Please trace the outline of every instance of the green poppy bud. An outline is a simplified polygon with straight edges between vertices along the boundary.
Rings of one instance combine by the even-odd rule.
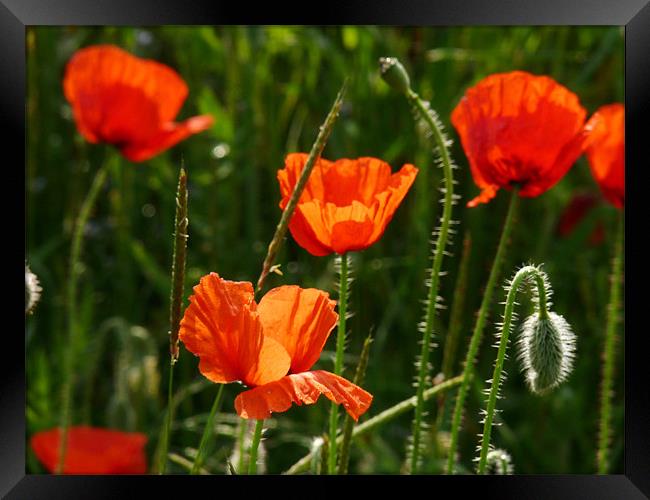
[[[405,94],[410,88],[410,79],[405,69],[396,57],[382,57],[379,59],[381,75],[385,82],[391,86],[394,89]]]

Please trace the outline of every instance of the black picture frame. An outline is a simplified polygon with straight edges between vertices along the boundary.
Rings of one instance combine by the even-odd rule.
[[[19,165],[25,163],[25,77],[26,71],[25,28],[32,25],[288,24],[458,25],[625,25],[625,74],[627,194],[626,223],[626,280],[626,292],[625,391],[625,455],[624,474],[604,476],[575,475],[462,477],[456,476],[376,476],[370,481],[361,477],[220,477],[219,484],[239,488],[245,485],[261,486],[268,481],[280,481],[291,487],[306,486],[312,495],[311,481],[364,482],[380,488],[385,480],[408,484],[416,480],[428,495],[443,485],[462,497],[475,492],[490,498],[550,498],[557,499],[643,498],[650,495],[650,392],[647,385],[648,364],[644,341],[647,336],[644,320],[643,287],[648,275],[642,263],[646,222],[643,202],[644,172],[650,167],[642,146],[646,140],[643,123],[650,121],[650,5],[647,0],[504,0],[496,1],[474,0],[406,0],[396,1],[332,0],[322,5],[259,3],[252,8],[238,3],[209,0],[118,0],[89,2],[84,0],[0,0],[0,124],[4,169],[4,223],[21,224],[9,203],[19,204],[20,190],[13,187],[14,178],[24,182]],[[187,494],[189,481],[212,481],[206,477],[192,479],[186,476],[142,477],[25,475],[25,367],[24,340],[18,328],[5,327],[0,372],[0,494],[12,499],[65,498],[128,498],[160,491],[166,496]],[[17,283],[20,264],[16,256],[6,268],[12,268]],[[12,317],[21,314],[18,305],[6,309]],[[11,241],[7,234],[20,234],[20,229],[6,228],[5,241]],[[18,245],[5,243],[5,248],[19,250]],[[17,297],[11,285],[4,291]]]

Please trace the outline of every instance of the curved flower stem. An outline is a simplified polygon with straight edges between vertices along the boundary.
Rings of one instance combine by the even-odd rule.
[[[263,427],[264,420],[257,420],[251,445],[250,450],[250,456],[248,470],[248,474],[257,474],[257,454],[259,445],[261,438]]]
[[[538,292],[539,308],[538,312],[541,319],[548,318],[546,291],[543,277],[538,268],[534,266],[525,266],[516,273],[512,281],[507,295],[502,329],[497,356],[495,364],[485,417],[478,468],[478,474],[485,474],[493,421],[505,356],[512,323],[516,295],[521,284],[530,276],[534,277]]]
[[[454,409],[451,428],[450,444],[446,474],[452,474],[454,469],[460,424],[466,396],[473,375],[474,363],[480,344],[483,331],[490,307],[495,286],[499,278],[507,244],[512,230],[514,215],[518,205],[518,191],[515,187],[512,191],[509,206],[496,254],[484,293],[467,354],[465,360],[463,375],[463,381],[459,390]]]
[[[416,397],[414,396],[387,409],[381,413],[359,425],[354,428],[352,434],[352,438],[358,437],[370,432],[383,424],[392,420],[414,408],[416,403]],[[432,387],[424,391],[423,398],[426,402],[434,396],[450,389],[460,384],[462,380],[462,376],[457,376]],[[301,459],[283,474],[296,474],[308,470],[314,454],[318,453],[318,449],[314,449],[307,455]],[[336,441],[341,443],[344,436],[339,436]]]
[[[213,432],[215,415],[219,410],[222,403],[225,384],[220,384],[219,388],[206,423],[204,430],[194,462],[191,469],[190,474],[194,475],[199,473],[203,463],[205,448]]]
[[[607,317],[605,343],[603,355],[602,376],[602,382],[600,398],[600,414],[597,459],[597,468],[598,474],[607,474],[609,467],[609,450],[611,431],[611,403],[613,395],[613,382],[617,326],[619,321],[619,314],[621,298],[621,291],[624,229],[624,216],[621,210],[617,223],[617,228],[611,278],[610,298]]]
[[[273,267],[274,262],[288,228],[289,223],[295,209],[313,168],[317,160],[320,156],[323,150],[337,118],[342,104],[346,88],[347,79],[338,94],[325,120],[313,145],[302,171],[289,200],[282,214],[280,221],[277,226],[275,233],[269,245],[265,259],[263,263],[263,267],[256,286],[256,293],[261,290],[269,273]]]
[[[336,264],[340,271],[338,314],[339,314],[339,322],[337,330],[336,349],[336,353],[334,371],[335,375],[341,375],[343,368],[343,360],[345,344],[348,294],[348,279],[349,253],[341,256],[336,256]],[[336,474],[337,450],[338,412],[339,408],[337,404],[332,401],[330,413],[329,438],[328,467],[328,474]]]
[[[453,175],[452,162],[447,147],[447,143],[439,122],[417,94],[408,88],[405,96],[431,130],[439,153],[444,174],[444,202],[442,215],[432,263],[429,289],[419,364],[417,384],[415,416],[413,422],[409,463],[410,473],[417,473],[419,463],[421,430],[424,413],[423,396],[425,388],[430,383],[429,354],[436,313],[436,308],[442,263],[446,248],[451,220],[454,199],[453,194]]]
[[[182,304],[184,289],[184,282],[186,259],[186,248],[188,236],[188,207],[187,176],[185,171],[182,167],[180,171],[176,197],[175,228],[171,275],[170,312],[170,329],[169,333],[170,347],[170,365],[168,385],[167,413],[165,423],[162,430],[159,442],[157,472],[162,475],[165,470],[173,410],[173,403],[172,390],[174,366],[179,356],[178,343],[178,338],[180,326]]]
[[[107,151],[107,157],[103,164],[96,173],[89,190],[82,204],[73,232],[68,270],[69,274],[69,279],[67,291],[67,322],[68,332],[67,345],[64,352],[63,368],[64,380],[62,387],[62,409],[60,419],[61,437],[56,473],[62,473],[67,446],[68,430],[71,418],[72,391],[74,374],[74,350],[77,343],[78,330],[77,325],[77,286],[84,231],[91,212],[95,204],[97,197],[107,178],[110,163],[113,156],[112,152]]]

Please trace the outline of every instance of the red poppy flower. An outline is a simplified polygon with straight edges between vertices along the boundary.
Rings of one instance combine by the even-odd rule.
[[[624,158],[625,154],[624,127],[624,105],[616,103],[600,107],[589,120],[586,127],[590,133],[586,153],[593,176],[598,183],[605,198],[619,208],[623,208],[625,195],[625,163]]]
[[[380,159],[364,157],[355,160],[341,159],[333,162],[320,158],[316,162],[289,225],[289,229],[297,243],[315,256],[323,256],[333,253],[344,254],[349,251],[365,249],[375,243],[383,234],[393,215],[414,181],[419,169],[410,164],[405,164],[398,173],[391,174],[391,167]],[[284,169],[277,171],[282,197],[280,208],[286,207],[308,157],[302,153],[293,153],[286,156]]]
[[[65,97],[71,105],[78,130],[91,143],[103,142],[115,145],[125,157],[134,162],[144,161],[167,149],[191,135],[203,131],[212,125],[213,119],[208,115],[197,116],[180,123],[173,122],[188,94],[187,86],[180,76],[169,67],[155,61],[138,58],[115,46],[107,45],[98,45],[81,49],[76,52],[67,65],[63,83]]]
[[[188,350],[200,358],[199,370],[207,378],[216,383],[242,382],[252,389],[239,394],[235,401],[236,412],[243,418],[260,419],[268,418],[272,412],[285,412],[293,404],[314,404],[321,394],[344,407],[355,420],[368,409],[373,396],[344,378],[325,371],[308,371],[318,359],[328,337],[339,317],[334,310],[335,303],[326,292],[294,286],[284,286],[270,290],[256,305],[252,284],[247,282],[234,282],[221,279],[215,272],[201,278],[194,291],[181,323],[179,336]]]
[[[451,115],[452,123],[460,135],[462,145],[470,164],[473,179],[482,192],[467,204],[471,207],[487,202],[494,197],[499,188],[511,189],[514,184],[520,185],[519,195],[523,197],[536,197],[555,185],[567,172],[583,151],[586,135],[583,127],[586,114],[576,95],[547,76],[535,76],[522,71],[490,75],[468,90]]]
[[[148,438],[142,433],[128,433],[108,429],[83,426],[73,426],[68,429],[68,439],[63,470],[63,474],[145,474],[147,470],[146,456],[143,450]],[[60,428],[36,433],[31,439],[31,446],[36,455],[50,473],[54,473],[58,464],[59,450],[61,435]]]

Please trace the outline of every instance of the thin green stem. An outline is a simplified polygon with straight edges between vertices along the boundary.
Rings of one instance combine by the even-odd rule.
[[[548,318],[548,313],[546,306],[546,290],[543,277],[539,269],[534,266],[525,266],[516,273],[511,283],[507,295],[498,351],[486,410],[478,468],[478,474],[486,474],[487,456],[490,444],[492,425],[499,391],[502,372],[512,324],[516,295],[521,285],[528,277],[533,276],[537,287],[538,307],[539,318]]]
[[[623,261],[624,215],[622,210],[618,218],[614,255],[612,266],[610,296],[607,318],[602,370],[602,381],[600,397],[600,415],[597,460],[597,470],[599,474],[606,474],[609,469],[609,448],[612,431],[611,426],[611,406],[614,393],[613,388],[617,334],[617,328],[620,318],[622,273]]]
[[[381,413],[354,428],[352,435],[353,439],[361,436],[396,418],[414,408],[416,404],[416,397],[413,396],[387,409]],[[424,401],[427,401],[438,394],[453,388],[460,384],[462,380],[462,376],[457,376],[432,387],[424,391]],[[295,474],[303,472],[309,469],[313,454],[319,451],[313,449],[310,453],[301,459],[285,472],[285,474]],[[341,443],[344,436],[338,436],[337,441]]]
[[[169,441],[169,437],[171,426],[173,410],[173,373],[175,365],[172,359],[170,363],[168,382],[167,400],[168,402],[166,414],[159,441],[159,446],[157,452],[158,461],[156,465],[157,467],[155,471],[158,474],[164,474],[167,460]]]
[[[355,422],[349,414],[346,414],[343,427],[342,442],[339,453],[338,468],[338,474],[348,474],[349,452],[351,444],[352,434]],[[360,386],[363,384],[370,353],[370,346],[373,338],[369,335],[364,342],[353,381],[355,385]]]
[[[246,438],[246,434],[248,426],[247,423],[248,421],[244,419],[240,419],[238,432],[237,445],[238,453],[237,470],[238,474],[244,474],[244,468],[246,452],[245,445]]]
[[[214,427],[214,419],[221,406],[223,399],[223,393],[225,385],[220,383],[219,388],[206,423],[193,465],[190,472],[191,476],[199,473],[203,464],[205,448],[213,433]]]
[[[499,278],[503,261],[513,225],[513,221],[518,204],[518,191],[515,187],[512,191],[508,211],[504,223],[496,254],[485,290],[465,360],[463,375],[463,381],[459,389],[452,420],[450,444],[446,473],[453,474],[456,457],[456,451],[460,426],[465,399],[473,376],[474,364],[482,338],[482,334],[489,311],[495,286]]]
[[[62,406],[60,419],[61,437],[56,473],[61,474],[63,470],[68,438],[68,430],[71,419],[72,391],[74,375],[74,349],[76,348],[78,332],[77,319],[77,287],[84,231],[97,197],[107,178],[112,153],[107,152],[108,156],[106,160],[96,173],[86,197],[83,202],[73,231],[70,256],[68,269],[69,277],[67,292],[67,316],[68,338],[64,353],[63,371],[64,381],[62,387]]]
[[[257,473],[257,455],[262,433],[264,420],[257,420],[251,445],[250,450],[250,456],[248,470],[249,475]]]
[[[406,94],[407,99],[418,112],[422,119],[429,127],[433,135],[440,157],[443,169],[445,186],[443,190],[444,196],[443,210],[430,273],[430,282],[420,356],[417,382],[416,405],[413,423],[409,463],[411,473],[417,473],[420,459],[420,443],[422,427],[422,421],[424,414],[423,396],[425,389],[430,383],[430,377],[429,356],[436,312],[436,308],[442,263],[446,248],[451,221],[453,201],[453,174],[452,163],[441,126],[432,114],[431,110],[425,105],[417,94],[409,89]]]
[[[280,221],[277,226],[275,233],[269,245],[261,273],[256,286],[256,292],[261,290],[269,273],[273,267],[273,264],[286,234],[289,223],[313,168],[317,160],[320,156],[323,150],[337,118],[342,104],[347,82],[344,82],[324,122],[314,143],[290,198],[282,214]]]
[[[348,276],[349,254],[336,257],[336,264],[339,269],[340,280],[339,285],[339,300],[338,307],[339,321],[337,331],[334,371],[335,375],[341,375],[343,370],[343,361],[345,344],[348,294]],[[328,474],[334,474],[336,471],[337,459],[337,442],[338,420],[338,413],[339,407],[336,403],[332,402],[330,412],[329,435],[328,470]]]

